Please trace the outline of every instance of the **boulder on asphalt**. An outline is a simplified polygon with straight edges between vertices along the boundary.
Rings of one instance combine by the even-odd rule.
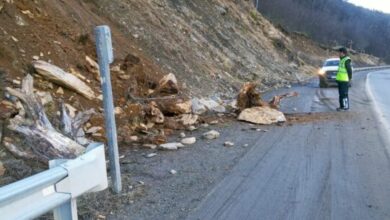
[[[189,138],[185,138],[181,140],[181,143],[185,145],[191,145],[196,143],[196,138],[195,137],[191,137]]]
[[[238,117],[238,120],[249,122],[256,124],[268,125],[280,122],[284,122],[287,120],[286,119],[283,113],[277,110],[273,109],[269,107],[252,107],[254,108],[249,108],[242,111]]]
[[[220,134],[218,131],[212,130],[211,131],[204,133],[203,136],[205,139],[210,140],[219,138]]]
[[[165,143],[167,144],[163,144],[159,145],[159,149],[164,150],[176,150],[185,146],[181,143]]]

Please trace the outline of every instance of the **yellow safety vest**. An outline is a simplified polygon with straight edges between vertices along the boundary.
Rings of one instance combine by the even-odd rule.
[[[336,81],[347,82],[349,82],[349,78],[346,66],[345,65],[345,64],[347,60],[351,60],[350,57],[346,56],[345,57],[341,59],[339,64],[338,71],[336,77]]]

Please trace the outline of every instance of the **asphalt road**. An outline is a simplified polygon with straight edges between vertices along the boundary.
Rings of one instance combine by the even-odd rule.
[[[357,73],[354,78],[354,84],[350,91],[351,107],[350,112],[335,112],[338,105],[338,95],[337,88],[321,89],[314,83],[304,86],[292,88],[301,94],[299,98],[285,105],[284,111],[299,112],[314,112],[306,122],[271,130],[265,134],[259,135],[249,152],[243,157],[226,177],[201,201],[199,206],[189,214],[188,219],[235,219],[355,219],[390,219],[390,165],[388,133],[385,123],[389,122],[390,96],[390,71],[381,71],[370,74],[368,86],[366,85],[367,73]],[[315,115],[320,113],[327,115],[326,120]]]

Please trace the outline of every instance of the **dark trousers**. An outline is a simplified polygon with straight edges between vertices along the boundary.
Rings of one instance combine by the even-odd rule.
[[[349,100],[348,96],[349,84],[348,82],[342,82],[338,81],[337,83],[338,83],[339,96],[339,100],[340,108],[349,109]]]

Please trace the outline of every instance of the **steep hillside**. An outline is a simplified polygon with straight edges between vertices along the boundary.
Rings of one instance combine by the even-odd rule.
[[[376,11],[360,7],[343,0],[302,0],[298,1],[284,0],[263,0],[259,2],[259,10],[268,18],[275,23],[281,24],[291,31],[298,31],[306,33],[312,38],[320,42],[331,45],[338,45],[342,44],[350,46],[357,50],[366,52],[382,58],[388,62],[390,61],[389,46],[388,44],[389,38],[390,15]]]

